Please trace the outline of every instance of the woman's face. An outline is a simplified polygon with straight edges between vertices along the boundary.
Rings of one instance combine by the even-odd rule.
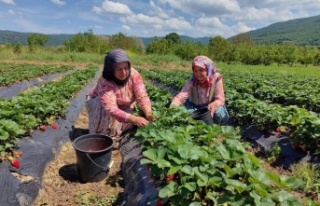
[[[118,80],[125,80],[129,74],[129,63],[127,62],[122,62],[115,64],[114,75]]]
[[[195,78],[199,81],[200,81],[204,80],[207,76],[208,73],[206,69],[204,69],[198,66],[194,66],[193,69],[193,74]]]

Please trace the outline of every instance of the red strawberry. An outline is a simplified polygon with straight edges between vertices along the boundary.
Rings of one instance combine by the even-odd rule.
[[[276,130],[277,133],[281,133],[281,131],[280,127],[277,127]]]
[[[15,168],[20,168],[20,163],[18,159],[13,159],[11,162],[12,166],[17,167]]]
[[[156,201],[156,206],[162,206],[163,205],[160,199]]]
[[[50,125],[52,129],[56,130],[57,129],[57,125],[55,123],[51,123]]]
[[[296,150],[300,148],[300,147],[299,143],[295,142],[292,144],[292,145],[295,150],[296,148]]]
[[[41,125],[40,128],[40,130],[44,132],[45,130],[46,132],[46,126],[45,125]]]
[[[171,174],[166,177],[166,182],[169,182],[173,180],[174,178],[174,174]]]

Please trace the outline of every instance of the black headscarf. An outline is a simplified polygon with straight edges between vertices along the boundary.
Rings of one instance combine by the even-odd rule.
[[[103,72],[102,71],[102,76],[107,80],[113,81],[114,82],[118,85],[125,85],[129,79],[131,74],[131,64],[129,58],[127,54],[124,50],[120,49],[114,49],[105,56]],[[125,80],[121,80],[117,79],[114,75],[115,65],[116,64],[121,62],[128,62],[129,66],[129,73]]]

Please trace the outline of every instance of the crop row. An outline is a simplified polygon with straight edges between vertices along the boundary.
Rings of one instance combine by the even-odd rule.
[[[278,103],[285,106],[290,105],[296,105],[300,107],[305,108],[310,111],[320,113],[320,84],[318,79],[312,78],[298,78],[291,76],[274,76],[258,74],[252,75],[253,74],[244,73],[236,74],[229,71],[225,73],[224,83],[234,88],[237,92],[250,94],[259,99],[274,103]]]
[[[43,65],[23,64],[1,63],[0,66],[0,86],[7,86],[24,80],[28,80],[32,78],[43,76],[43,75],[56,73],[65,72],[74,68],[67,66],[63,66]]]
[[[16,139],[20,137],[28,135],[31,129],[35,129],[39,125],[50,123],[52,119],[63,116],[67,107],[69,104],[69,99],[76,95],[81,88],[92,78],[96,72],[96,67],[90,67],[85,70],[79,70],[65,76],[59,81],[49,82],[35,89],[22,93],[11,99],[0,99],[0,156],[3,156],[5,151],[15,146]]]

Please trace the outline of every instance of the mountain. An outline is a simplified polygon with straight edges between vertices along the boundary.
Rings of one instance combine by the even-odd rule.
[[[298,45],[320,46],[320,14],[319,16],[290,20],[288,21],[275,23],[263,28],[255,30],[240,34],[239,35],[247,35],[257,44],[277,44],[290,41],[290,42],[294,42]],[[32,33],[25,33],[10,31],[6,31],[0,30],[0,45],[4,44],[13,43],[19,43],[23,45],[27,45],[27,38]],[[64,41],[73,37],[73,34],[48,34],[48,41],[45,46],[56,46],[63,45]],[[193,37],[182,35],[180,37],[183,42],[189,41],[190,42],[198,42],[204,44],[208,44],[210,37],[193,38]],[[155,38],[164,38],[162,37],[137,37],[142,40],[145,46],[149,45],[151,41]],[[237,37],[238,35],[231,37],[227,40],[231,40]]]
[[[27,45],[27,41],[28,37],[31,33],[25,33],[12,31],[0,30],[0,45],[6,44],[10,44],[19,43],[23,45]],[[46,44],[46,46],[56,46],[63,45],[63,42],[68,39],[72,38],[75,35],[69,34],[49,34],[48,37],[48,41]]]
[[[290,42],[294,42],[298,45],[320,46],[320,15],[318,16],[310,17],[306,18],[298,19],[275,23],[263,28],[247,32],[242,34],[250,36],[253,41],[257,44],[277,44],[290,41]],[[239,35],[233,36],[228,39],[232,39]]]
[[[31,33],[25,33],[12,31],[8,31],[0,30],[0,45],[6,44],[10,44],[19,43],[23,45],[27,45],[27,41],[28,37]],[[48,34],[48,41],[45,46],[56,46],[63,45],[63,42],[73,37],[75,35],[71,34]],[[209,40],[209,37],[193,38],[194,37],[185,36],[181,35],[180,37],[183,42],[189,41],[190,42],[198,42],[204,44],[208,44]],[[164,38],[162,37],[137,37],[141,39],[145,46],[149,45],[155,38]]]

